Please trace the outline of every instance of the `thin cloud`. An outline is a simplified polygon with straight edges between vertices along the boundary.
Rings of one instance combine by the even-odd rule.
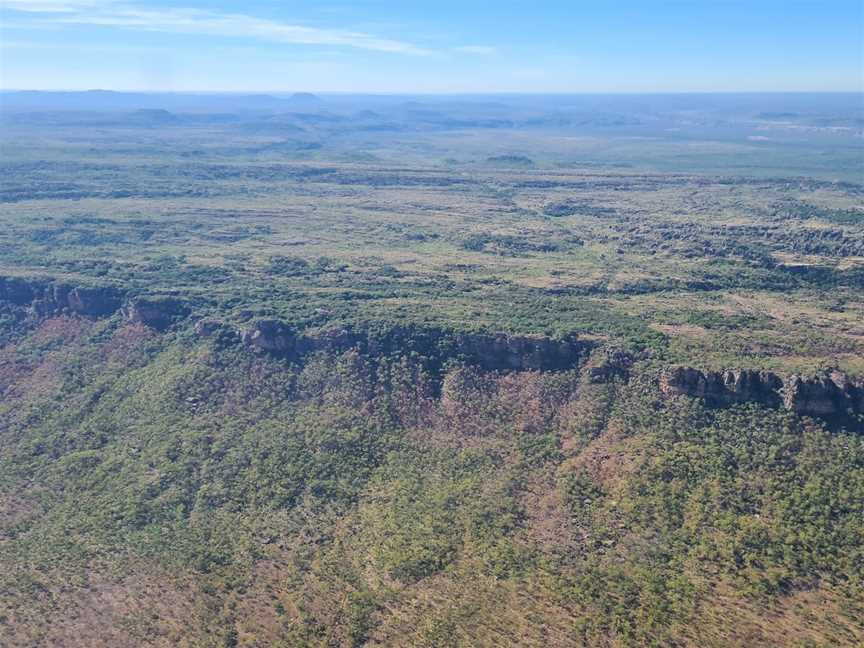
[[[187,8],[149,9],[97,0],[5,0],[1,6],[17,11],[44,14],[51,13],[57,15],[41,19],[52,24],[104,26],[155,32],[194,34],[229,37],[252,38],[274,42],[307,45],[346,47],[397,54],[424,55],[430,52],[411,43],[379,37],[361,32],[301,26],[242,14],[223,13]]]
[[[461,46],[453,48],[453,51],[459,53],[487,56],[491,56],[497,54],[497,49],[490,46],[469,45],[467,46]]]
[[[0,7],[17,11],[33,13],[69,13],[98,8],[113,4],[112,0],[1,0]]]

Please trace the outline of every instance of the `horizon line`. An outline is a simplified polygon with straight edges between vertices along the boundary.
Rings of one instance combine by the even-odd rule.
[[[538,91],[502,90],[486,91],[461,91],[449,92],[404,90],[400,91],[318,90],[282,90],[278,89],[244,90],[217,90],[135,89],[88,88],[80,89],[4,88],[0,87],[0,93],[22,93],[26,92],[53,93],[81,93],[147,94],[200,95],[243,95],[247,96],[270,95],[328,95],[351,96],[363,95],[380,96],[402,96],[406,95],[423,96],[548,96],[611,95],[626,96],[667,95],[689,95],[804,94],[857,94],[864,95],[864,88],[828,90],[798,89],[768,90],[669,90],[647,91],[566,91],[560,90]]]

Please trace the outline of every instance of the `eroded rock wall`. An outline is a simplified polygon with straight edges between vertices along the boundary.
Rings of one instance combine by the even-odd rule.
[[[187,304],[181,300],[169,297],[139,297],[126,302],[123,307],[123,313],[126,321],[140,324],[161,331],[167,330],[173,324],[188,317],[191,311]]]
[[[864,384],[854,381],[840,371],[832,371],[809,377],[794,375],[783,377],[771,372],[748,370],[705,371],[685,366],[673,366],[662,372],[659,383],[661,391],[667,396],[684,395],[703,399],[711,405],[724,406],[736,403],[753,402],[776,408],[781,407],[801,415],[829,418],[834,417],[853,417],[864,413]]]
[[[63,283],[46,280],[12,277],[0,277],[0,300],[9,302],[15,305],[28,307],[36,317],[44,317],[66,312],[93,317],[102,317],[112,314],[120,309],[124,295],[123,291],[110,286],[73,286]]]
[[[242,342],[256,351],[295,357],[318,351],[338,352],[355,348],[371,355],[416,354],[442,362],[454,357],[487,370],[563,370],[578,366],[592,346],[573,336],[562,339],[528,336],[515,336],[498,333],[455,333],[432,327],[393,326],[382,329],[337,328],[305,333],[296,333],[289,326],[276,320],[264,319],[253,323],[238,333]],[[208,329],[201,334],[210,334]]]

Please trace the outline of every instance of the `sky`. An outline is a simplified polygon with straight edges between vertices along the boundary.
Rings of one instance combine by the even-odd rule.
[[[864,0],[441,0],[297,0],[0,0],[0,89],[279,92],[472,93],[516,92],[554,93],[798,91],[864,91]]]

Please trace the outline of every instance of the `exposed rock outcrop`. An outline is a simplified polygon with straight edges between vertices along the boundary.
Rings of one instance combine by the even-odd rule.
[[[255,321],[251,326],[240,333],[240,338],[245,345],[259,351],[281,355],[294,355],[297,345],[297,338],[292,329],[280,321],[271,319]]]
[[[587,347],[574,336],[559,340],[545,337],[512,336],[501,334],[457,334],[455,340],[456,352],[471,362],[489,370],[562,370],[574,367],[583,359]]]
[[[65,313],[97,318],[111,316],[121,310],[126,321],[138,323],[162,331],[189,315],[191,311],[184,301],[171,297],[154,296],[132,298],[124,302],[127,293],[113,286],[74,286],[60,281],[38,278],[0,277],[0,301],[5,301],[27,311],[31,318],[43,318]]]
[[[864,384],[854,381],[839,371],[833,371],[810,377],[794,375],[783,378],[771,372],[747,370],[706,371],[684,366],[675,366],[667,369],[660,376],[660,389],[666,396],[683,395],[701,398],[711,405],[719,406],[748,402],[760,403],[770,407],[781,407],[801,415],[829,418],[844,418],[864,414]]]
[[[75,287],[70,290],[66,300],[71,310],[76,313],[97,317],[107,316],[117,311],[120,307],[122,299],[122,294],[119,290],[108,287]]]
[[[691,367],[675,366],[661,374],[660,384],[661,390],[668,395],[681,394],[701,398],[713,405],[726,405],[743,402],[759,402],[773,407],[779,405],[781,401],[779,391],[783,385],[782,380],[773,373],[748,370],[702,371]]]
[[[109,286],[73,286],[41,279],[14,278],[0,277],[0,299],[19,306],[28,306],[34,316],[45,317],[67,312],[93,317],[101,317],[111,315],[120,309],[123,297],[122,290]]]
[[[7,301],[13,304],[20,305],[30,304],[35,298],[36,294],[44,289],[46,284],[37,280],[30,280],[14,277],[0,277],[0,300]]]
[[[793,375],[784,383],[783,404],[786,409],[802,414],[827,417],[840,415],[864,413],[864,384],[857,384],[849,380],[847,376],[837,371],[809,378]]]
[[[129,322],[141,324],[159,331],[166,330],[175,323],[189,315],[190,310],[184,302],[175,298],[167,297],[140,297],[128,301],[123,308],[124,319]]]
[[[255,350],[290,357],[297,357],[317,351],[340,352],[355,348],[370,355],[417,354],[439,365],[449,359],[460,359],[487,370],[561,370],[571,368],[581,363],[591,346],[573,336],[558,340],[553,338],[476,333],[455,333],[431,327],[394,326],[383,329],[336,328],[300,334],[284,323],[273,319],[263,319],[254,322],[239,333],[242,342]]]

